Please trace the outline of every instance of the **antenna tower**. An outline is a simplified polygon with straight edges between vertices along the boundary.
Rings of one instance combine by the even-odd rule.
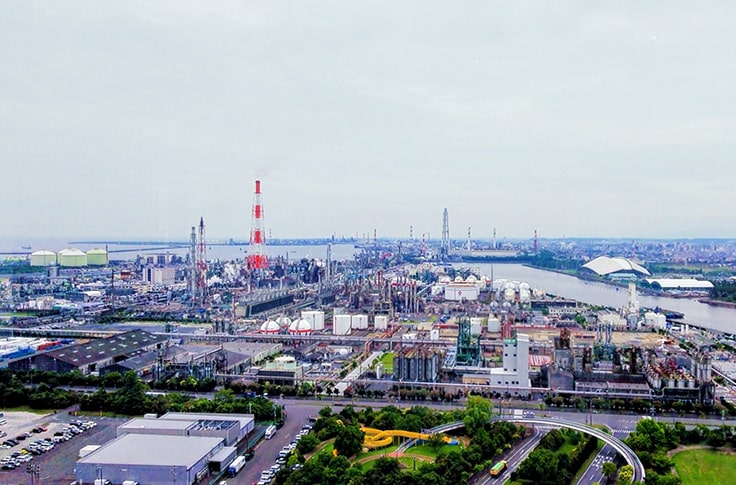
[[[449,254],[450,245],[449,226],[449,220],[448,211],[446,207],[443,212],[443,216],[442,235],[440,249],[440,255],[444,260]]]
[[[472,250],[471,231],[471,226],[469,226],[467,232],[467,251],[471,251]]]
[[[206,277],[207,271],[206,250],[205,227],[203,220],[201,216],[199,227],[199,238],[197,248],[197,278],[196,280],[199,300],[203,302],[206,296]]]
[[[197,296],[197,240],[196,229],[193,225],[191,228],[189,261],[190,265],[189,284],[189,288],[192,301],[196,300]]]
[[[249,253],[247,257],[247,264],[250,269],[256,269],[261,270],[266,269],[270,266],[265,251],[265,238],[263,222],[263,213],[262,198],[260,184],[260,180],[255,180],[255,190],[253,202],[252,222],[251,229],[249,249]]]
[[[534,238],[533,247],[534,253],[537,253],[538,251],[538,233],[536,229],[535,228],[534,234]]]

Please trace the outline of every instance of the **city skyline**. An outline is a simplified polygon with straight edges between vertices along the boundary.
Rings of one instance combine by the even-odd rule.
[[[403,237],[441,236],[443,208],[449,210],[451,238],[462,239],[471,226],[473,239],[510,239],[553,238],[606,238],[639,239],[732,238],[736,217],[729,209],[736,170],[732,164],[736,73],[728,48],[736,39],[731,27],[736,8],[726,1],[702,5],[669,5],[666,16],[658,5],[639,4],[594,6],[581,1],[546,5],[496,1],[458,5],[382,2],[363,6],[327,1],[305,4],[226,4],[125,2],[101,8],[96,2],[5,3],[0,9],[4,88],[0,94],[0,155],[5,183],[0,195],[0,222],[5,238],[130,239],[184,240],[202,215],[211,238],[249,239],[254,180],[262,180],[266,232],[275,238],[358,237]]]

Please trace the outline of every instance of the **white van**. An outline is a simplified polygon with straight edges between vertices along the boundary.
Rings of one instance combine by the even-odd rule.
[[[265,439],[271,439],[274,435],[275,434],[277,429],[275,425],[270,425],[266,430],[265,435]]]

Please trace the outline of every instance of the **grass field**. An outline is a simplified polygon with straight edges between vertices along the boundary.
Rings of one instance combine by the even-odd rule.
[[[49,409],[35,409],[28,406],[19,406],[12,408],[4,408],[4,411],[11,412],[26,412],[40,415],[53,414],[59,410]]]
[[[696,449],[680,452],[673,456],[675,467],[683,485],[699,485],[703,484],[732,483],[736,480],[736,457],[732,454],[725,452],[706,449]]]
[[[431,447],[427,445],[415,446],[411,447],[407,452],[407,454],[414,454],[433,458],[437,457],[438,453],[443,451],[446,452],[453,450],[461,449],[461,447],[454,445],[448,445],[450,444],[442,446],[438,451],[434,451]]]
[[[387,374],[393,373],[394,356],[394,352],[387,352],[381,356],[380,360],[383,366],[383,372]]]

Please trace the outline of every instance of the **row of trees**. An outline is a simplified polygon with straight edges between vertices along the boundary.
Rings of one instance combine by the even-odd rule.
[[[636,398],[631,399],[609,398],[597,398],[589,399],[572,395],[557,395],[555,396],[547,396],[544,401],[547,406],[559,408],[572,408],[582,410],[593,409],[611,411],[633,411],[647,414],[652,410],[656,413],[701,413],[712,414],[717,410],[714,406],[684,401],[665,402],[657,400],[651,400]]]
[[[512,479],[521,478],[536,483],[567,485],[584,463],[597,448],[598,440],[594,437],[571,430],[564,429],[549,431],[521,465],[512,475]],[[560,451],[567,442],[576,445],[571,452]]]

